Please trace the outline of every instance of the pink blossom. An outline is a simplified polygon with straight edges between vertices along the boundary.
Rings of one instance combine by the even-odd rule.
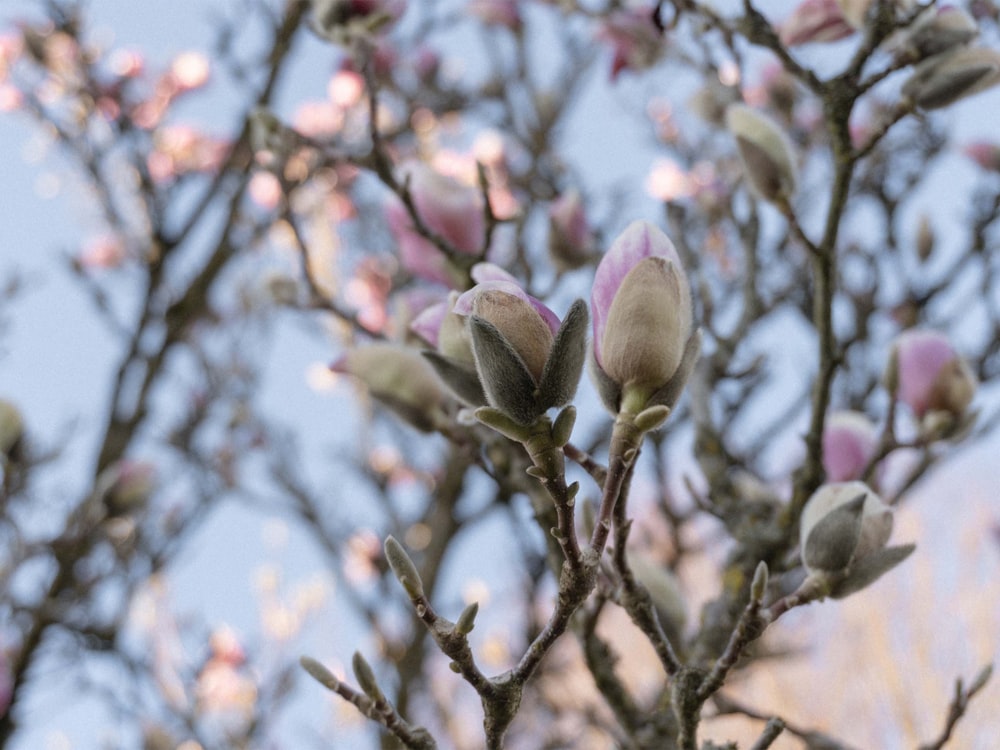
[[[82,268],[97,269],[107,269],[116,268],[122,264],[126,257],[126,248],[123,239],[118,234],[102,234],[87,241],[81,250],[78,258],[78,262]]]
[[[331,78],[327,85],[327,94],[331,101],[339,107],[346,109],[354,106],[360,102],[364,93],[364,78],[354,70],[343,69],[336,72]]]
[[[145,68],[145,60],[141,52],[135,50],[119,49],[113,52],[109,57],[108,62],[109,67],[114,74],[121,78],[136,78],[144,72]]]
[[[416,210],[424,224],[433,232],[439,235],[461,252],[472,254],[480,250],[484,236],[484,225],[481,194],[478,190],[465,186],[422,163],[412,162],[403,169]]]
[[[582,196],[578,190],[571,188],[562,194],[550,204],[548,212],[549,220],[548,251],[557,267],[563,270],[577,268],[586,263],[592,246],[593,238],[585,210]]]
[[[608,15],[597,34],[598,39],[610,45],[613,53],[611,76],[613,81],[624,69],[637,70],[644,70],[656,64],[662,54],[663,48],[662,32],[654,23],[654,11],[652,7],[646,7],[615,11]]]
[[[438,349],[440,331],[443,323],[450,310],[451,304],[446,300],[434,304],[426,308],[415,316],[411,322],[409,328],[433,348]]]
[[[484,222],[481,196],[475,189],[465,186],[422,163],[411,163],[402,170],[409,177],[408,185],[416,212],[427,229],[449,243],[458,252],[470,255],[477,254],[484,239]],[[397,199],[386,204],[385,212],[388,225],[399,246],[401,261],[405,269],[422,278],[450,285],[457,282],[455,271],[442,251],[431,242],[417,232],[409,212]]]
[[[946,411],[956,415],[962,413],[972,400],[976,386],[976,381],[967,364],[955,351],[945,334],[930,330],[912,329],[899,334],[894,345],[896,368],[897,395],[900,401],[908,405],[918,418],[922,418],[929,411]]]
[[[397,243],[401,265],[410,273],[419,278],[448,286],[460,284],[457,272],[453,269],[446,256],[435,245],[415,231],[408,210],[399,202],[394,200],[384,205],[385,218],[389,229]]]
[[[657,159],[646,178],[645,185],[648,194],[658,200],[667,202],[691,196],[693,188],[689,175],[674,161],[667,159]]]
[[[154,135],[154,152],[147,157],[147,162],[153,181],[162,182],[167,181],[187,172],[212,171],[218,167],[228,150],[228,143],[219,139],[211,137],[188,125],[168,125],[160,128]]]
[[[837,0],[803,0],[780,27],[779,36],[783,44],[790,47],[815,42],[828,42],[842,39],[853,34],[855,30],[846,20]]]
[[[963,149],[963,153],[975,162],[984,170],[991,171],[1000,172],[1000,145],[987,142],[975,142],[967,145]]]
[[[258,171],[251,177],[248,187],[248,193],[252,201],[262,208],[269,210],[275,209],[281,200],[282,192],[281,183],[275,175],[269,172]]]
[[[24,97],[22,92],[14,86],[8,83],[0,82],[0,112],[12,112],[17,110],[23,105]]]
[[[192,90],[203,86],[207,83],[210,73],[210,64],[207,57],[203,53],[194,51],[190,51],[179,54],[172,62],[169,73],[171,83],[175,86],[178,93]]]
[[[519,286],[518,279],[501,267],[493,263],[487,262],[481,262],[474,265],[470,272],[470,277],[478,284],[494,281],[504,281]]]
[[[23,52],[24,46],[24,40],[22,34],[6,32],[0,35],[0,82],[8,75],[10,69],[20,57]]]
[[[875,453],[877,442],[875,425],[863,413],[852,411],[841,411],[830,414],[827,418],[822,438],[823,462],[828,482],[838,482],[861,479],[865,469]]]
[[[515,31],[521,28],[522,23],[518,3],[513,0],[469,0],[467,7],[469,14],[476,17],[483,23],[487,25],[502,26]]]
[[[305,136],[312,138],[320,138],[332,136],[340,131],[344,123],[344,115],[340,108],[329,102],[313,101],[302,103],[297,109],[292,119],[292,125],[295,130]]]
[[[213,630],[209,639],[209,645],[214,658],[233,666],[241,666],[246,660],[246,655],[243,647],[235,631],[227,625],[223,625]]]

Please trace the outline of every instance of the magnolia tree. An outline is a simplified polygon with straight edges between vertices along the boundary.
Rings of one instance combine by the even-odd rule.
[[[74,169],[91,232],[65,255],[67,269],[116,345],[88,429],[47,437],[13,395],[1,401],[0,738],[10,748],[47,719],[36,706],[63,701],[51,675],[65,674],[120,727],[102,747],[303,747],[289,717],[330,690],[333,722],[313,726],[312,746],[684,748],[849,747],[855,726],[829,724],[833,704],[851,702],[851,678],[814,676],[823,708],[792,714],[768,693],[738,691],[755,674],[780,682],[788,659],[804,647],[835,652],[843,635],[792,641],[788,612],[808,604],[819,622],[848,597],[866,599],[872,622],[893,615],[869,587],[912,578],[922,539],[892,540],[893,514],[957,444],[984,438],[998,423],[987,386],[1000,368],[997,242],[1000,213],[1000,144],[956,141],[947,127],[1000,78],[996,5],[986,0],[955,6],[904,0],[808,0],[793,8],[733,2],[258,0],[215,9],[213,47],[156,62],[92,29],[86,3],[47,1],[30,8],[0,36],[0,103],[44,133],[53,159]],[[258,588],[269,626],[256,641],[171,608],[171,575],[225,503],[288,519],[296,539],[320,551],[337,593],[317,583],[291,592],[269,578]],[[333,365],[310,376],[312,388],[349,387],[353,402],[325,402],[321,435],[261,402],[270,356],[289,327],[307,332],[307,348]],[[965,711],[988,682],[989,666],[961,675],[937,704],[918,707],[928,749],[977,724]],[[86,482],[71,487],[44,479],[66,461],[87,462]],[[18,268],[8,263],[6,314],[17,317]],[[216,531],[210,545],[224,553],[246,542]],[[958,219],[925,208],[960,195]],[[858,707],[851,724],[879,725],[878,710]],[[298,641],[311,611],[322,637]],[[621,153],[633,165],[604,180]],[[286,377],[283,392],[310,386]]]

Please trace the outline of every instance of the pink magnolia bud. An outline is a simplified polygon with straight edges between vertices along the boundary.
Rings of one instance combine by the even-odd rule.
[[[492,324],[514,348],[521,357],[535,381],[539,381],[553,343],[559,322],[555,315],[543,317],[537,307],[527,300],[504,289],[504,282],[491,282],[477,286],[470,312]]]
[[[877,443],[876,427],[863,413],[852,411],[842,411],[830,414],[826,420],[822,440],[824,469],[829,482],[840,482],[861,479],[865,469],[875,454]]]
[[[639,400],[650,405],[661,403],[671,406],[679,396],[697,356],[699,343],[694,328],[690,289],[674,245],[665,234],[647,222],[635,221],[621,234],[601,261],[596,272],[592,292],[595,378],[606,406],[615,413],[620,409],[623,396],[633,391]]]
[[[989,171],[1000,172],[1000,145],[986,142],[976,142],[967,145],[962,152],[983,169]]]
[[[663,52],[664,44],[661,31],[654,25],[652,8],[646,7],[615,11],[605,18],[602,26],[597,35],[598,39],[612,46],[613,56],[611,75],[613,81],[624,69],[643,70],[652,67],[659,59]]]
[[[405,346],[388,343],[375,343],[348,350],[342,357],[330,366],[333,371],[352,375],[362,381],[368,388],[372,396],[390,408],[411,424],[421,430],[430,431],[444,415],[447,399],[444,391],[432,368],[418,352]]]
[[[828,42],[842,39],[855,33],[855,29],[845,19],[837,0],[804,0],[793,10],[791,15],[780,25],[779,38],[783,44],[790,47],[815,42]]]
[[[480,250],[484,239],[484,222],[482,197],[480,192],[438,172],[422,162],[412,162],[402,168],[403,177],[408,180],[408,185],[416,210],[422,221],[431,231],[439,235],[461,252],[473,254]]]
[[[549,227],[548,248],[550,256],[559,270],[567,270],[577,268],[585,264],[590,255],[592,236],[585,212],[582,197],[578,190],[570,189],[558,197],[549,207]]]
[[[927,59],[917,65],[912,75],[903,85],[901,93],[919,107],[927,110],[945,107],[961,99],[987,89],[1000,83],[1000,51],[983,47],[961,47]]]
[[[935,331],[911,329],[900,334],[894,344],[895,377],[897,386],[896,393],[900,401],[907,404],[918,418],[922,418],[930,411],[942,411],[957,416],[962,414],[971,402],[977,386],[977,382],[967,363],[958,355],[945,335]]]
[[[411,218],[406,208],[399,202],[394,200],[385,204],[383,208],[386,223],[398,246],[400,262],[403,268],[418,278],[448,286],[456,286],[461,284],[460,273],[450,265],[447,257],[432,243],[417,233],[413,227]]]
[[[454,306],[454,313],[467,316],[478,377],[488,403],[522,425],[532,424],[550,408],[567,405],[575,394],[585,356],[587,314],[585,302],[578,300],[572,305],[563,322],[541,302],[525,293],[517,284],[507,280],[486,280],[459,297]],[[476,274],[496,276],[501,270],[488,265],[476,269]]]
[[[726,120],[727,127],[735,138],[745,175],[752,190],[763,199],[770,201],[789,198],[794,191],[797,179],[794,153],[790,142],[782,129],[768,117],[744,105],[732,105],[727,109]]]

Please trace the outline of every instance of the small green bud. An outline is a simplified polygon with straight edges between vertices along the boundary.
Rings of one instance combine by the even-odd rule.
[[[390,535],[386,540],[384,546],[385,554],[390,566],[400,583],[412,600],[424,596],[422,581],[416,566],[404,549],[394,537]]]
[[[667,419],[670,413],[670,408],[661,404],[656,404],[645,409],[636,416],[634,421],[635,427],[643,433],[652,431],[660,427]]]
[[[576,408],[572,405],[568,405],[558,414],[552,428],[552,436],[554,444],[558,448],[562,448],[569,442],[576,420]]]
[[[477,420],[515,442],[525,442],[530,436],[530,431],[526,426],[519,423],[500,410],[492,407],[480,407],[473,412]]]
[[[335,691],[339,686],[340,682],[329,669],[313,658],[306,656],[301,656],[299,660],[301,666],[309,675],[319,683],[331,691]]]
[[[385,698],[378,685],[373,671],[371,667],[361,654],[357,651],[353,653],[352,664],[352,668],[359,685],[363,692],[374,701],[379,701]]]
[[[478,613],[479,607],[478,602],[473,602],[465,608],[459,617],[455,625],[455,631],[462,635],[468,635],[474,629],[475,623],[475,619]]]

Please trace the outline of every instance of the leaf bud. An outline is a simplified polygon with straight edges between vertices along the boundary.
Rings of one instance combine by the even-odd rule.
[[[352,658],[352,669],[360,687],[367,696],[374,701],[379,701],[384,699],[384,695],[378,685],[373,670],[367,661],[360,652],[355,651]]]
[[[478,602],[473,602],[463,610],[455,624],[455,631],[462,635],[468,635],[474,628],[475,624],[475,620],[479,610],[479,606]]]
[[[299,662],[303,669],[314,679],[329,690],[334,691],[339,687],[340,682],[329,669],[313,658],[306,656],[301,656]]]
[[[424,596],[424,591],[422,581],[416,566],[405,550],[394,537],[389,535],[384,544],[384,550],[388,563],[402,586],[411,599],[416,599]]]

